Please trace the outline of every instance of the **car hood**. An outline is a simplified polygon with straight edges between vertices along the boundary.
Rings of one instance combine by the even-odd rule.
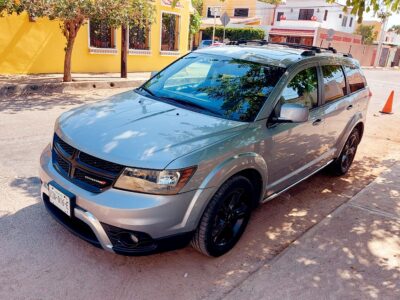
[[[163,169],[172,161],[182,156],[207,146],[232,137],[247,127],[248,123],[236,122],[203,114],[151,99],[130,91],[110,98],[107,100],[79,107],[63,114],[56,122],[56,132],[67,143],[82,151],[99,158],[124,165],[142,168]]]

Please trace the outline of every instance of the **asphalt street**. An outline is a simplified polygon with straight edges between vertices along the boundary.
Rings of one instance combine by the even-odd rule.
[[[388,170],[399,159],[400,143],[400,72],[387,70],[366,70],[367,79],[373,92],[365,133],[353,166],[349,174],[341,178],[333,177],[325,172],[321,172],[257,209],[243,237],[233,251],[220,258],[206,258],[189,247],[181,250],[144,257],[123,257],[97,249],[72,235],[49,216],[40,200],[38,170],[38,163],[41,150],[50,142],[56,118],[63,112],[82,104],[100,100],[107,96],[124,91],[119,89],[68,92],[63,94],[25,95],[0,99],[0,299],[74,299],[91,298],[108,299],[198,299],[203,298],[218,299],[230,293],[234,288],[275,257],[333,211],[362,190],[382,172]],[[379,113],[391,90],[395,90],[394,115],[384,115]],[[286,274],[280,272],[283,281]]]

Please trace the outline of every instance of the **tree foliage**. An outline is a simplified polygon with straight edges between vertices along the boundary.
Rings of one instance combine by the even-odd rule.
[[[61,22],[60,28],[66,39],[64,66],[64,81],[71,81],[71,61],[74,42],[79,30],[86,21],[90,19],[115,28],[125,24],[129,24],[137,26],[148,26],[154,19],[154,6],[152,0],[0,0],[0,16],[3,12],[10,14],[14,12],[19,13],[23,11],[27,12],[32,17],[39,18],[46,17],[52,20],[57,20]]]
[[[393,32],[399,35],[400,35],[400,25],[394,25],[388,30],[391,32]]]
[[[201,24],[201,16],[203,8],[203,0],[192,0],[192,4],[195,10],[194,14],[190,16],[190,20],[189,33],[191,35],[193,35],[199,32]]]
[[[243,39],[245,40],[264,39],[265,35],[265,33],[262,29],[250,28],[226,28],[226,38],[232,41],[235,41]],[[223,37],[223,28],[222,26],[218,26],[217,28],[216,26],[215,36],[219,37],[221,40]],[[204,30],[204,31],[203,35],[210,36],[212,36],[213,28],[209,27]]]
[[[400,0],[347,0],[345,6],[344,10],[347,11],[350,9],[351,13],[358,16],[358,22],[361,23],[363,19],[364,12],[371,12],[376,13],[383,10],[390,11],[395,13],[400,11]],[[332,3],[336,2],[336,0],[327,0],[328,3]]]
[[[364,25],[360,24],[357,28],[355,32],[357,34],[361,35],[363,44],[371,45],[376,39],[377,37],[377,32],[374,31],[374,26],[372,25]]]

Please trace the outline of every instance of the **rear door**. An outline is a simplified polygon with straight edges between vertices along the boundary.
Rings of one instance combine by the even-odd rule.
[[[328,150],[332,158],[336,152],[337,142],[346,131],[346,127],[350,120],[351,119],[354,107],[350,97],[348,97],[348,92],[345,74],[341,65],[337,64],[333,64],[329,65],[322,65],[321,68],[322,94],[322,104],[321,108],[324,116],[324,135],[328,145]]]

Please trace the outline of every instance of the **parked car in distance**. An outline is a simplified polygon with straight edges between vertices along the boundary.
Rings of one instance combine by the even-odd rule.
[[[202,40],[199,45],[197,49],[201,49],[209,47],[212,45],[212,40]]]
[[[97,103],[85,105],[62,114],[56,122],[53,140],[43,151],[40,161],[41,195],[47,209],[53,217],[75,234],[87,241],[110,252],[128,255],[143,255],[186,246],[190,242],[195,249],[209,256],[220,256],[232,249],[243,233],[254,209],[259,205],[273,198],[327,166],[335,175],[343,175],[349,170],[363,135],[370,92],[358,62],[350,57],[315,48],[300,49],[279,45],[249,45],[212,47],[193,52],[181,58],[154,76],[139,88]]]

